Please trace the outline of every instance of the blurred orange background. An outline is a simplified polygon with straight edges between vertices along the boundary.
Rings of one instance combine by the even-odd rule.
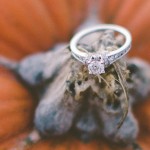
[[[129,56],[137,56],[150,62],[150,54],[149,50],[150,44],[150,0],[96,0],[98,1],[90,0],[0,0],[0,55],[16,60],[20,60],[26,56],[31,54],[50,49],[55,44],[64,41],[69,41],[75,30],[89,15],[89,7],[96,2],[99,8],[98,12],[99,20],[104,23],[112,23],[121,25],[127,28],[131,31],[133,38],[133,45]],[[20,140],[27,136],[33,125],[33,116],[36,103],[29,92],[11,72],[1,67],[0,72],[0,115],[2,119],[0,121],[0,150],[8,150],[17,145]],[[70,138],[65,138],[63,141],[55,145],[51,144],[55,141],[50,139],[36,144],[29,148],[33,150],[50,150],[50,146],[54,150],[68,150],[66,149],[75,150],[110,150],[114,149],[116,150],[123,149],[116,146],[112,147],[109,143],[102,139],[85,144],[78,140]],[[146,101],[146,102],[135,107],[135,114],[139,121],[140,125],[140,133],[137,141],[142,145],[143,150],[149,150],[150,148],[150,105],[150,101]]]

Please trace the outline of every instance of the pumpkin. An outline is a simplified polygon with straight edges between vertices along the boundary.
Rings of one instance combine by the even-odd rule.
[[[75,29],[79,24],[85,17],[87,13],[87,1],[85,0],[76,1],[76,0],[32,0],[28,1],[24,0],[0,0],[0,39],[1,37],[0,44],[0,54],[14,59],[20,59],[24,56],[29,54],[48,49],[53,46],[54,43],[62,41],[67,41],[73,33]]]
[[[150,35],[150,29],[149,31],[150,23],[150,12],[149,14],[150,6],[150,1],[148,0],[122,0],[124,1],[116,0],[99,0],[100,12],[99,10],[100,18],[103,23],[112,23],[120,25],[126,27],[131,32],[133,39],[133,49],[130,55],[142,56],[142,58],[145,58],[144,55],[148,61],[148,57],[146,55],[149,53],[149,48],[148,50]],[[147,49],[145,49],[146,46]],[[143,49],[144,46],[144,50]]]
[[[32,116],[34,109],[35,104],[32,100],[31,96],[25,89],[9,71],[2,69],[2,72],[0,69],[0,79],[1,83],[0,87],[1,89],[0,102],[2,98],[3,99],[2,103],[0,107],[4,106],[3,102],[7,102],[8,108],[0,109],[0,114],[4,119],[4,124],[0,123],[0,129],[6,129],[3,134],[4,135],[3,140],[0,144],[0,149],[10,150],[12,148],[16,145],[17,146],[20,141],[27,136],[29,132],[26,128],[29,127],[32,122]],[[105,150],[109,150],[113,149],[118,150],[125,150],[117,145],[113,145],[107,141],[101,138],[87,143],[85,143],[71,136],[68,136],[60,138],[51,138],[44,140],[44,139],[32,145],[29,145],[25,150],[65,150],[98,150],[100,149]],[[145,101],[145,102],[136,106],[134,111],[137,118],[140,124],[140,133],[138,139],[138,143],[142,146],[143,150],[149,150],[150,140],[149,135],[150,137],[150,124],[149,119],[150,113],[149,109],[150,103],[149,101]],[[150,59],[150,55],[147,53],[148,43],[148,39],[140,43],[140,47],[135,44],[134,48],[137,47],[138,49],[137,51],[131,51],[132,55],[140,56],[146,59]],[[105,6],[109,6],[109,10],[108,14],[111,15],[111,13],[118,13],[117,9],[127,0],[122,1],[116,0],[101,0]],[[3,47],[10,48],[11,51],[8,50],[8,56],[14,58],[20,58],[27,54],[22,51],[18,51],[11,46],[11,44],[1,40]],[[78,13],[78,11],[71,11],[70,15],[75,15],[74,20],[82,20],[83,16]],[[71,6],[74,10],[78,10],[79,4],[74,0],[69,0],[75,3]],[[43,1],[47,7],[49,1]],[[32,41],[36,40],[31,35],[30,40]],[[139,49],[145,52],[146,53],[138,53]],[[9,116],[7,117],[11,119],[9,123],[5,116]],[[144,2],[137,0],[140,4],[140,1],[144,6],[145,0]],[[18,119],[13,120],[15,114]],[[107,19],[104,13],[103,19]],[[63,34],[63,31],[60,32],[56,34]],[[7,101],[3,100],[9,100],[9,106]],[[114,19],[112,16],[111,23]],[[105,4],[109,1],[109,5]],[[84,9],[84,6],[80,7],[80,8]],[[37,47],[36,42],[33,42]],[[0,138],[1,136],[2,131],[0,133]],[[25,30],[24,33],[28,33]],[[28,51],[31,53],[34,51]],[[135,4],[135,0],[133,0],[133,1]],[[60,37],[59,35],[55,37]],[[36,47],[34,52],[36,52]],[[73,24],[76,26],[76,23]],[[14,112],[15,109],[16,115]],[[27,38],[27,34],[25,34]],[[10,102],[15,101],[12,103]],[[26,110],[28,111],[21,111]],[[21,1],[24,2],[24,0]],[[105,10],[100,10],[103,11]]]
[[[12,137],[17,134],[29,127],[32,123],[34,110],[35,106],[35,102],[33,100],[31,95],[26,89],[11,72],[3,68],[0,68],[0,113],[0,142],[11,137]]]

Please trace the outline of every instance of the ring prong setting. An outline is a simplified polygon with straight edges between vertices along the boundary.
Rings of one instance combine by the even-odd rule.
[[[87,66],[88,66],[89,74],[99,75],[100,74],[105,73],[105,69],[104,60],[102,56],[103,55],[97,54],[99,55],[95,55],[89,56],[86,62]]]

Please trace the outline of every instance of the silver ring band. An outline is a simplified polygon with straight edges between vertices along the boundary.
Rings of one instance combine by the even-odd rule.
[[[117,25],[107,24],[103,24],[105,25],[101,25],[94,27],[89,28],[82,31],[78,33],[71,39],[70,43],[70,47],[72,54],[75,58],[83,63],[87,64],[88,65],[89,73],[94,74],[100,74],[105,72],[103,68],[107,68],[106,67],[122,57],[123,56],[130,50],[131,44],[131,40],[132,42],[131,36],[129,32],[129,31],[122,27]],[[125,42],[121,47],[114,51],[109,52],[108,50],[105,54],[100,54],[100,56],[93,56],[95,55],[89,56],[86,52],[80,51],[77,47],[77,46],[80,40],[84,37],[92,33],[100,31],[104,31],[107,30],[112,30],[121,33],[125,38]],[[101,60],[98,61],[98,57],[102,57]],[[95,57],[92,61],[91,58],[92,56],[94,57]],[[94,68],[92,67],[95,67],[95,71],[93,70]],[[104,66],[101,65],[104,64]],[[96,70],[97,67],[97,72]]]

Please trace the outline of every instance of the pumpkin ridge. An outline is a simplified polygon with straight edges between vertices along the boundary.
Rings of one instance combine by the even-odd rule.
[[[42,5],[41,1],[34,0],[30,1],[22,0],[22,4],[27,8],[30,9],[32,9],[32,13],[30,14],[29,14],[32,19],[34,22],[35,23],[36,21],[36,26],[35,25],[34,23],[35,29],[36,27],[37,25],[37,28],[40,34],[38,37],[39,39],[40,37],[40,41],[38,42],[42,41],[41,44],[43,41],[43,46],[45,45],[49,46],[51,44],[50,42],[54,43],[53,42],[56,40],[53,38],[50,38],[50,37],[52,34],[54,38],[55,36],[53,35],[56,35],[56,29],[52,21],[53,20],[50,20],[48,13],[44,8],[45,8],[43,4]],[[50,40],[51,39],[51,41]]]
[[[50,0],[52,1],[46,0],[42,0],[42,1],[45,5],[45,6],[48,11],[48,13],[52,19],[55,25],[57,30],[58,30],[58,37],[56,37],[60,40],[64,40],[62,41],[67,40],[63,38],[66,36],[67,38],[68,39],[70,35],[66,34],[69,33],[73,30],[71,18],[71,14],[69,8],[70,7],[67,2],[67,0],[62,1],[60,0]],[[57,10],[57,8],[61,8],[61,11]]]

